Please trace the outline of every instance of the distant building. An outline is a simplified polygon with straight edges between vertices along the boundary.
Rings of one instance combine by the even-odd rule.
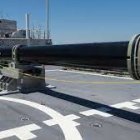
[[[0,37],[6,37],[6,38],[10,37],[12,33],[17,31],[17,22],[13,20],[1,19],[0,20]]]
[[[34,38],[33,39],[31,35],[28,40],[27,38],[26,40],[26,30],[24,29],[17,29],[17,22],[13,20],[1,19],[0,20],[0,47],[11,46],[11,47],[16,45],[19,44],[25,45],[40,46],[50,45],[52,44],[52,40],[50,39],[46,39],[45,37],[43,38],[42,39],[40,31],[37,35],[35,32],[31,31],[29,31],[33,34]]]

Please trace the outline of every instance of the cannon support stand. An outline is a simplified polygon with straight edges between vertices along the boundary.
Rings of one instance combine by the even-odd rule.
[[[15,91],[19,90],[20,92],[25,93],[42,90],[43,89],[46,87],[45,80],[45,68],[43,65],[28,63],[24,62],[19,64],[18,49],[23,46],[21,45],[17,45],[12,48],[12,61],[8,63],[8,66],[3,66],[5,67],[0,68],[0,71],[2,75],[0,79],[0,89],[3,90],[11,91]]]

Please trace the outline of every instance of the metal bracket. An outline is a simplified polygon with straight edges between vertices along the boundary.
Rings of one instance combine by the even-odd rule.
[[[12,60],[14,63],[18,63],[19,60],[18,53],[19,48],[23,47],[23,45],[14,45],[16,46],[12,47]]]
[[[9,67],[5,67],[0,70],[2,75],[2,76],[0,79],[0,88],[1,90],[14,91],[21,90],[19,91],[23,93],[27,93],[29,92],[41,90],[46,87],[45,78],[45,67],[41,65],[37,64],[26,64],[19,62],[18,50],[23,46],[21,45],[17,45],[12,48],[12,56],[11,61],[8,66]]]

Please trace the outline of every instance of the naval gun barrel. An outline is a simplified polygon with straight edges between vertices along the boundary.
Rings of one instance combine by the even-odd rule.
[[[95,67],[102,68],[106,68],[110,69],[112,68],[128,70],[131,76],[135,79],[139,80],[140,78],[140,44],[140,35],[136,35],[130,41],[112,42],[96,43],[76,44],[50,45],[52,46],[24,46],[18,47],[17,52],[18,62],[21,63],[28,62],[32,63],[47,64],[53,64],[55,65],[62,64],[85,66]],[[12,55],[12,48],[0,48],[0,58],[3,59],[11,59]]]
[[[114,42],[110,43],[100,43],[80,44],[68,44],[48,46],[28,47],[24,47],[20,49],[19,53],[20,61],[25,61],[36,62],[44,64],[68,64],[88,66],[92,66],[101,67],[99,66],[108,67],[126,67],[123,65],[126,65],[127,53],[126,55],[127,50],[128,42]]]

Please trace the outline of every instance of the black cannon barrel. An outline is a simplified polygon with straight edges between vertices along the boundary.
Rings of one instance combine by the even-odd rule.
[[[71,64],[87,66],[93,66],[112,67],[121,67],[125,68],[127,65],[126,66],[127,54],[127,47],[129,42],[113,42],[109,43],[100,43],[80,44],[73,44],[57,45],[49,46],[23,47],[20,48],[19,53],[20,61],[25,61],[36,62],[44,64]]]
[[[128,70],[133,78],[138,79],[140,79],[140,66],[139,68],[140,60],[140,51],[139,47],[140,39],[140,35],[137,35],[133,37],[131,41],[113,42],[94,43],[78,44],[65,44],[61,45],[41,46],[20,46],[17,50],[17,54],[19,61],[19,63],[27,62],[45,64],[52,64],[56,65],[59,64],[63,64],[85,66],[104,68],[106,68],[111,69],[109,68],[123,69]],[[11,59],[12,53],[12,48],[0,48],[0,55],[1,59]]]

